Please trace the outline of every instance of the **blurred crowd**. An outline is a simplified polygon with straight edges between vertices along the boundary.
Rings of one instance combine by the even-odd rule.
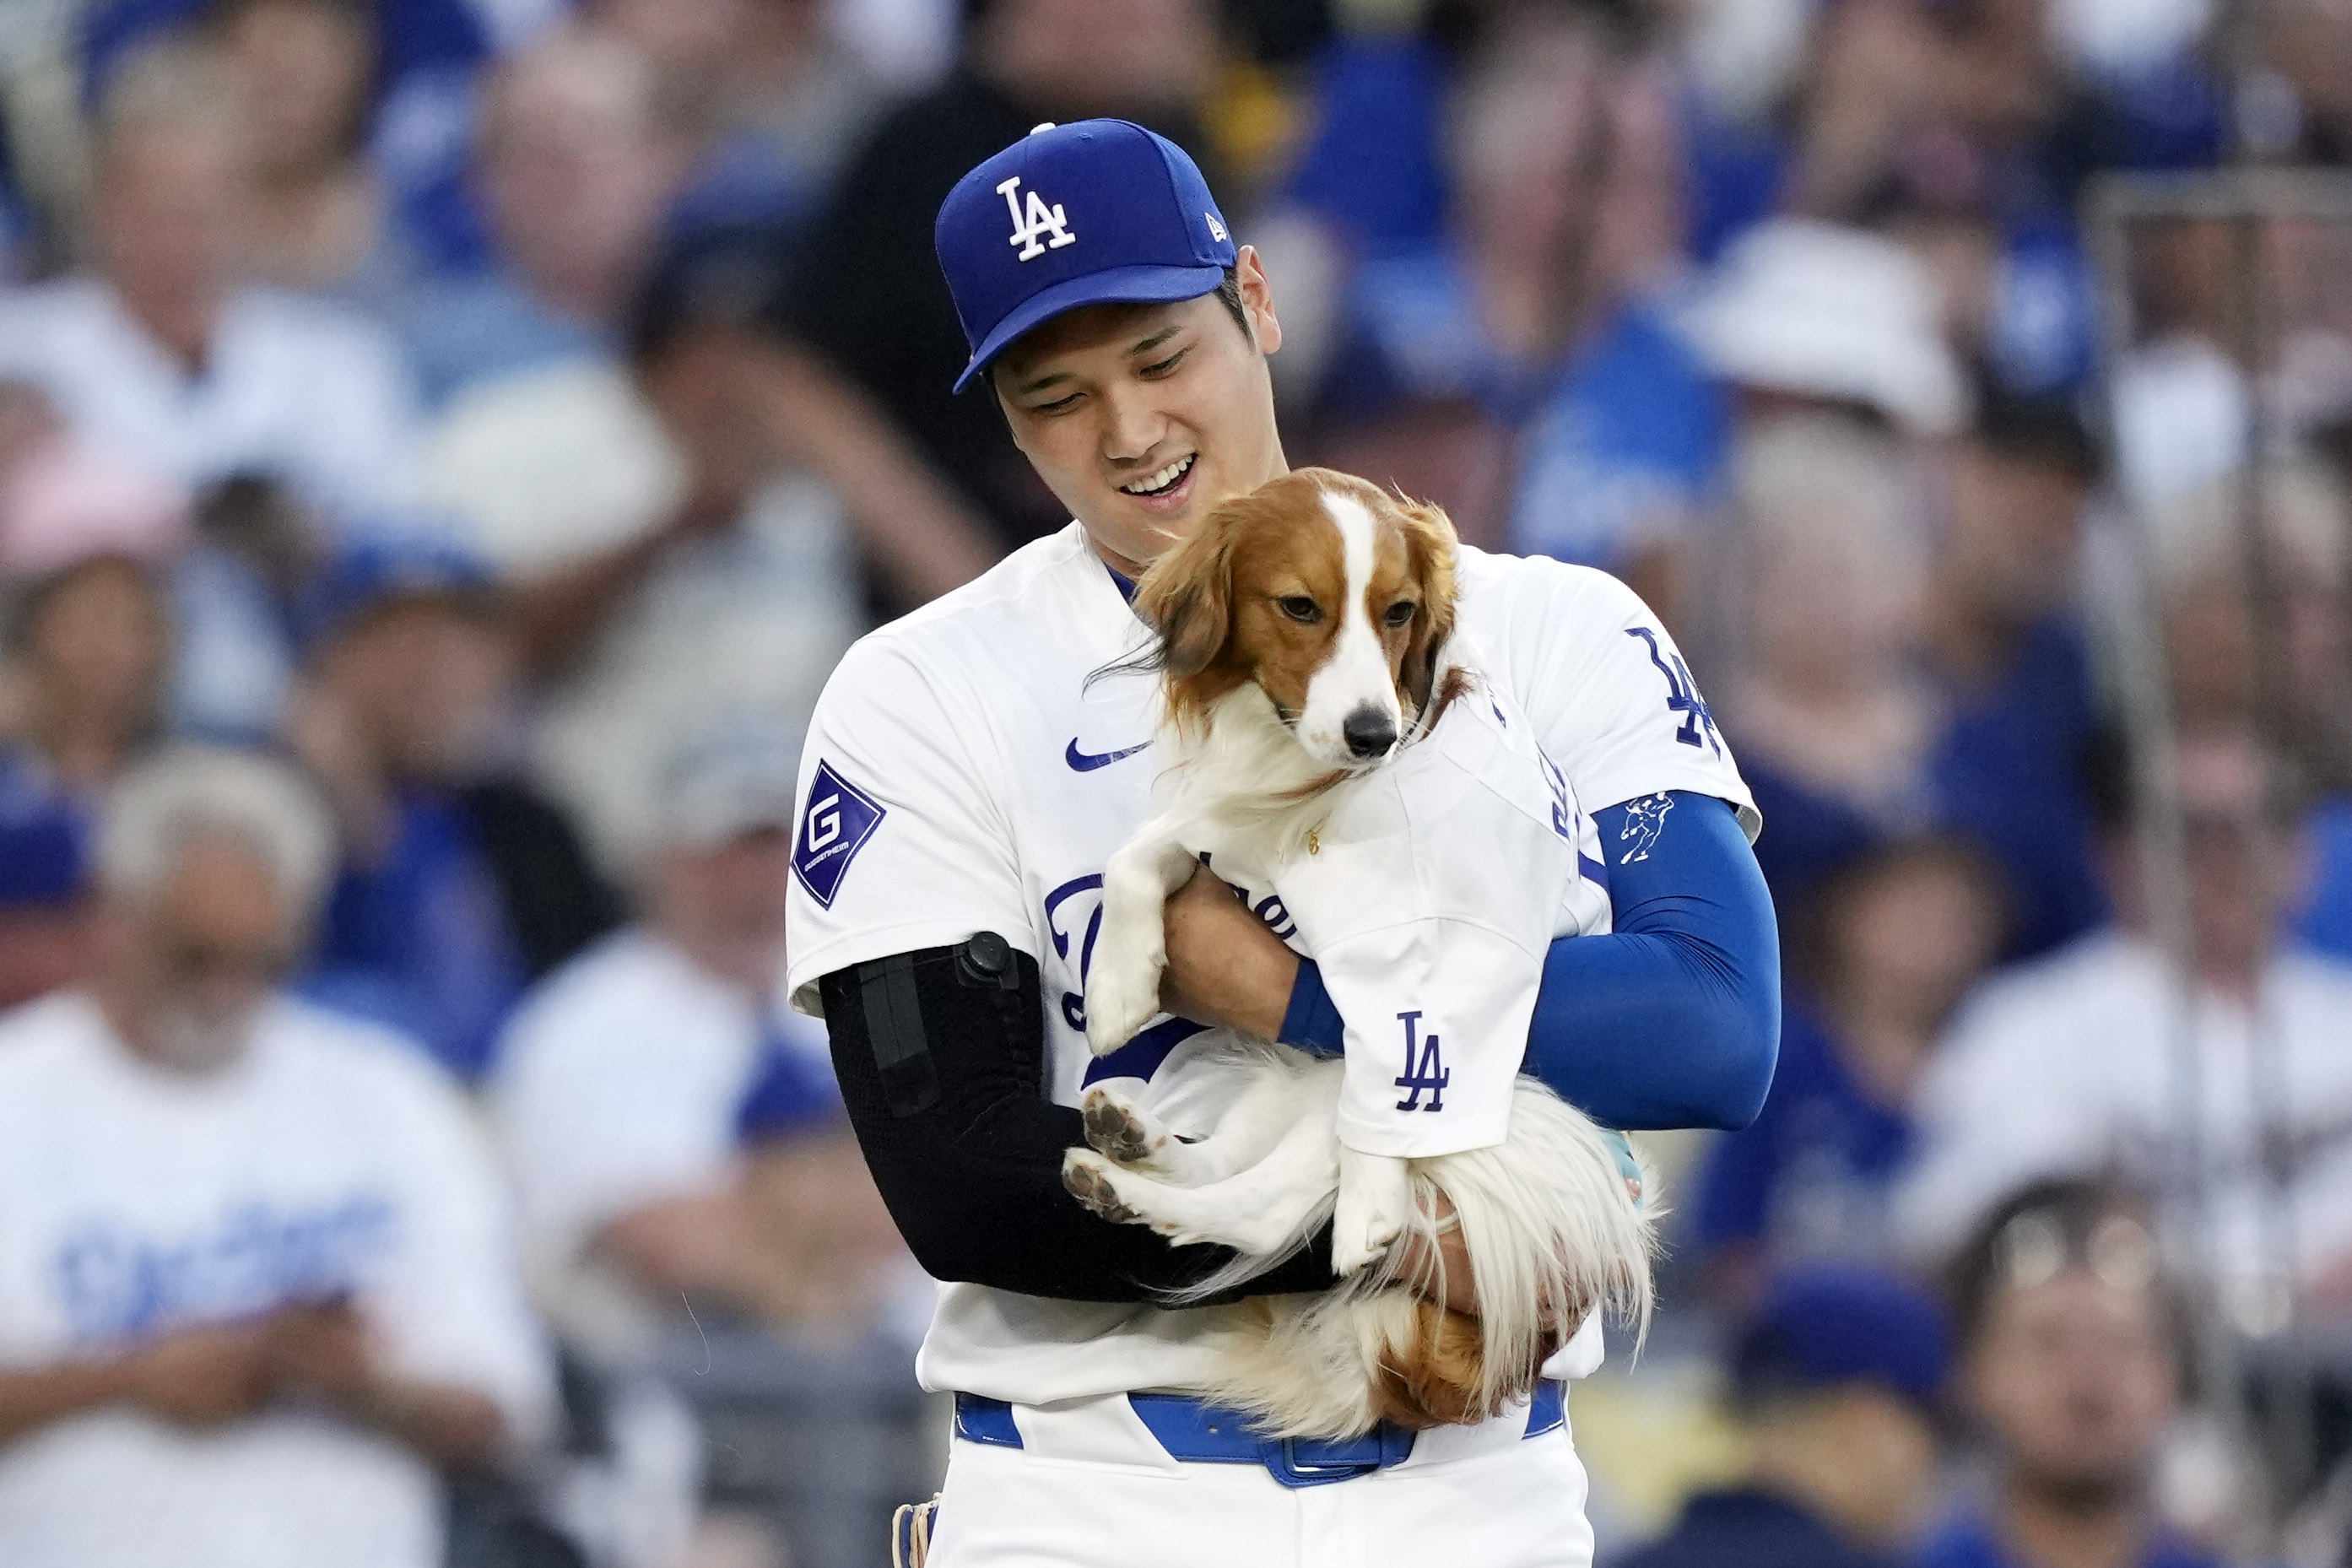
[[[2186,209],[2137,223],[2101,267],[2088,200],[2104,176],[2352,161],[2352,10],[2330,0],[26,0],[0,7],[0,1525],[11,1566],[762,1568],[873,1562],[890,1502],[929,1494],[943,1436],[909,1370],[929,1296],[866,1181],[814,1026],[778,994],[799,735],[847,643],[1066,522],[982,396],[950,395],[965,347],[932,256],[931,216],[955,178],[1042,121],[1132,117],[1192,151],[1274,281],[1286,450],[1441,502],[1470,543],[1600,566],[1639,588],[1677,635],[1676,710],[1729,740],[1759,804],[1789,982],[1779,1080],[1752,1128],[1651,1145],[1669,1169],[1671,1304],[1642,1363],[1579,1395],[1606,1568],[1927,1563],[1936,1568],[2172,1568],[2352,1560],[2352,208],[2239,225]]]

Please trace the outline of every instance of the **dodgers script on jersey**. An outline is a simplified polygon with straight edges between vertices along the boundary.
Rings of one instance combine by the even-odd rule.
[[[1045,994],[1047,1082],[1056,1101],[1076,1105],[1089,1081],[1180,1071],[1190,1023],[1162,1022],[1098,1062],[1084,1038],[1084,984],[1099,923],[1103,866],[1149,812],[1158,685],[1147,677],[1087,678],[1137,646],[1143,632],[1116,582],[1076,524],[1018,551],[981,579],[861,639],[836,670],[815,713],[803,759],[789,933],[793,1004],[815,1013],[820,978],[861,961],[957,942],[992,930],[1038,961]],[[1524,712],[1538,746],[1584,811],[1682,789],[1731,801],[1751,837],[1760,819],[1671,640],[1632,593],[1604,573],[1548,561],[1496,556],[1464,549],[1458,626],[1478,644],[1486,679]],[[947,1285],[917,1365],[922,1384],[1028,1405],[1198,1384],[1208,1358],[1200,1342],[1220,1310],[1045,1300],[968,1284]],[[1244,886],[1246,901],[1279,935],[1297,940],[1297,921],[1269,887]],[[1590,840],[1605,860],[1621,848]]]

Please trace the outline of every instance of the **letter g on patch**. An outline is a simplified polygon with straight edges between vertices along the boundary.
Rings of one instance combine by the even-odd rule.
[[[821,761],[813,779],[796,833],[792,865],[795,879],[823,907],[830,909],[854,858],[880,825],[887,812],[877,801],[844,778],[829,761]]]

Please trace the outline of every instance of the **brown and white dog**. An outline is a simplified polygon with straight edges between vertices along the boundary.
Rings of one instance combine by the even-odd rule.
[[[1505,1143],[1422,1161],[1362,1154],[1339,1142],[1335,1121],[1346,1064],[1235,1036],[1224,1040],[1212,1069],[1236,1074],[1240,1088],[1205,1134],[1179,1136],[1131,1095],[1098,1085],[1083,1103],[1089,1147],[1066,1156],[1065,1185],[1099,1215],[1236,1250],[1236,1261],[1182,1297],[1196,1300],[1242,1283],[1294,1254],[1332,1219],[1338,1288],[1322,1295],[1260,1298],[1220,1345],[1222,1373],[1205,1394],[1251,1411],[1274,1436],[1355,1436],[1384,1417],[1417,1427],[1483,1418],[1529,1393],[1559,1332],[1596,1310],[1646,1322],[1653,1233],[1599,1128],[1538,1082],[1517,1079]],[[1156,1016],[1164,962],[1163,904],[1206,855],[1275,886],[1348,789],[1432,731],[1448,706],[1479,682],[1454,632],[1456,537],[1444,515],[1329,469],[1305,468],[1220,507],[1145,574],[1135,606],[1160,635],[1138,664],[1160,671],[1165,698],[1155,813],[1106,867],[1102,927],[1086,989],[1089,1042],[1099,1055],[1117,1049]],[[1439,1194],[1449,1200],[1473,1266],[1478,1317],[1448,1311],[1402,1274],[1405,1256],[1437,1258]]]

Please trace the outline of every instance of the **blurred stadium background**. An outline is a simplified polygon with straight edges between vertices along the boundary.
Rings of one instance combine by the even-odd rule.
[[[1270,268],[1286,339],[1274,363],[1289,450],[1441,501],[1474,543],[1599,565],[1635,584],[1668,621],[1760,802],[1790,979],[1780,1080],[1754,1128],[1643,1140],[1669,1173],[1668,1304],[1644,1349],[1575,1393],[1603,1566],[2352,1564],[2352,4],[2296,0],[0,0],[0,1563],[817,1568],[878,1563],[889,1504],[929,1493],[946,1438],[910,1368],[928,1303],[829,1100],[822,1037],[775,996],[799,730],[847,642],[1064,522],[982,398],[947,393],[964,352],[929,247],[930,216],[957,175],[1041,120],[1130,116],[1191,149]],[[289,1026],[388,1072],[460,1139],[406,1202],[466,1216],[406,1261],[405,1319],[352,1324],[334,1253],[375,1210],[320,1211],[282,1130],[382,1110],[358,1079],[285,1080],[283,1115],[192,1132],[72,1053],[93,996],[249,998],[278,984],[328,1011]],[[310,934],[239,949],[236,868],[152,867],[159,799],[231,824],[278,812],[260,900]],[[316,800],[278,809],[249,755],[291,763]],[[331,848],[315,922],[300,919],[306,828]],[[389,1414],[389,1376],[440,1378]]]

